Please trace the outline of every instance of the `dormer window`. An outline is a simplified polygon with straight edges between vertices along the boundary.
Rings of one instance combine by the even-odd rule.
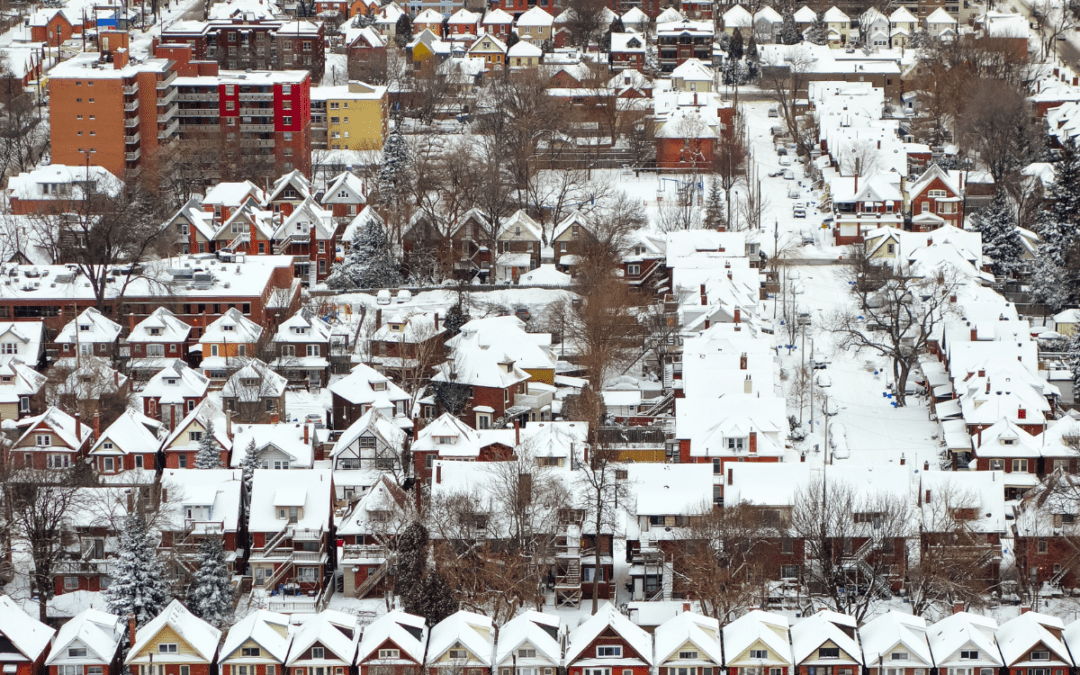
[[[13,376],[7,375],[3,375],[5,376],[0,376],[0,382],[7,383],[11,383],[13,380]]]
[[[960,658],[963,660],[978,660],[980,657],[979,651],[975,650],[962,650],[960,653]]]
[[[435,438],[436,444],[441,445],[450,445],[456,443],[456,436],[437,436],[433,438]]]
[[[232,325],[225,325],[221,328],[225,331],[232,331],[234,330],[234,326]]]
[[[373,382],[372,387],[373,391],[385,391],[387,386],[386,382],[378,381],[380,382]]]
[[[819,658],[839,658],[839,647],[820,647],[819,650]]]
[[[1016,439],[1014,438],[1002,438],[1001,440],[1001,444],[1011,446],[1016,444]]]
[[[1038,651],[1031,651],[1031,661],[1050,661],[1050,652],[1045,650],[1040,650]]]
[[[741,438],[727,438],[727,447],[729,451],[738,452],[744,450],[744,443],[745,439],[740,437]]]
[[[86,324],[80,324],[79,327],[79,331],[84,332],[89,332],[90,330],[90,325]]]
[[[258,378],[242,378],[241,381],[242,386],[249,387],[257,387],[259,383]]]
[[[166,385],[173,386],[177,385],[179,379],[175,378],[167,378],[164,380]]]
[[[160,335],[160,329],[158,328],[152,327],[148,330],[149,334],[155,336]]]
[[[403,332],[404,324],[389,324],[389,328],[391,332]]]
[[[596,656],[599,658],[605,657],[614,658],[622,658],[622,647],[617,645],[610,645],[608,646],[598,646],[596,649]]]

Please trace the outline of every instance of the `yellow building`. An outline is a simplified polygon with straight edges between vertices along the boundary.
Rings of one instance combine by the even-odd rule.
[[[312,139],[314,144],[324,140],[328,149],[368,150],[381,148],[388,131],[388,102],[387,87],[370,85],[359,81],[351,81],[346,85],[312,87],[311,94],[313,102],[325,102],[326,128],[326,139]]]

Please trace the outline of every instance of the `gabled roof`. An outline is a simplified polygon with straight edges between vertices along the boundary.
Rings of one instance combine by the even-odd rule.
[[[422,11],[413,18],[413,24],[437,24],[441,25],[443,21],[443,16],[438,12],[431,8],[427,8]]]
[[[690,58],[685,61],[674,69],[671,74],[671,79],[681,79],[689,81],[712,81],[713,77],[712,73],[708,66],[701,61],[695,58]]]
[[[540,225],[523,210],[520,209],[513,214],[503,223],[499,237],[501,239],[508,235],[512,235],[518,232],[517,228],[521,228],[521,233],[531,237],[537,241],[541,240],[542,236],[542,231]]]
[[[363,181],[352,172],[346,171],[337,176],[323,195],[322,204],[353,203],[366,204],[366,199]]]
[[[296,342],[300,343],[329,342],[333,330],[329,323],[318,317],[309,308],[303,308],[280,324],[274,337],[274,342]]]
[[[927,24],[945,24],[956,25],[957,21],[942,7],[938,7],[934,12],[927,16],[925,20]]]
[[[200,402],[170,433],[162,444],[163,449],[168,450],[177,440],[192,424],[196,424],[200,429],[205,430],[212,420],[215,439],[222,448],[227,450],[231,448],[232,442],[228,437],[224,417],[221,412],[208,398]]]
[[[862,653],[856,638],[848,635],[847,630],[854,634],[857,624],[853,617],[824,609],[796,623],[791,629],[792,647],[794,662],[797,666],[809,662],[816,662],[815,654],[818,648],[826,642],[831,642],[849,657],[858,663],[862,663]]]
[[[913,198],[920,194],[936,179],[940,179],[953,194],[959,196],[960,192],[946,172],[939,167],[936,163],[932,163],[908,188],[908,193]]]
[[[534,6],[519,16],[517,22],[517,26],[549,26],[553,25],[554,17],[539,6]]]
[[[912,663],[906,667],[934,666],[934,662],[926,636],[927,623],[922,617],[891,610],[865,624],[858,630],[866,663],[879,663],[898,646],[904,648],[921,663]]]
[[[232,307],[207,326],[200,340],[200,344],[230,343],[239,344],[253,344],[257,342],[263,331],[263,327],[243,315],[238,308]]]
[[[1065,625],[1059,618],[1037,612],[1026,612],[1002,624],[997,631],[997,641],[1006,667],[1039,667],[1041,662],[1030,662],[1029,653],[1032,648],[1041,645],[1050,650],[1056,658],[1072,667],[1073,661],[1067,648],[1060,638]]]
[[[783,22],[783,16],[770,6],[764,6],[753,15],[754,23],[761,21],[766,21],[770,23],[777,24]]]
[[[722,17],[725,27],[729,28],[736,27],[743,28],[752,26],[753,18],[750,12],[745,8],[740,5],[736,5],[725,11]]]
[[[104,430],[100,437],[90,451],[90,455],[101,456],[117,456],[137,452],[144,453],[153,452],[158,448],[159,440],[150,426],[157,425],[153,428],[161,429],[162,424],[129,408]],[[104,442],[109,442],[114,446],[109,449],[104,448]]]
[[[424,665],[425,648],[427,644],[428,631],[425,619],[399,610],[395,610],[380,617],[365,628],[358,649],[356,660],[357,664],[391,663],[377,658],[377,649],[388,640],[393,642],[413,663]]]
[[[557,666],[562,663],[562,650],[557,636],[561,633],[561,617],[530,610],[519,615],[502,626],[499,633],[494,666],[498,666],[513,660],[515,651],[522,645],[527,643],[536,649],[538,654]]]
[[[295,632],[286,662],[288,666],[307,661],[303,656],[314,644],[318,643],[331,653],[339,660],[351,665],[355,656],[360,634],[360,630],[355,616],[334,610],[325,610],[308,618]]]
[[[997,622],[992,618],[966,612],[958,612],[947,617],[929,627],[928,632],[929,645],[936,664],[941,666],[960,649],[968,645],[972,645],[979,649],[981,659],[999,666],[1003,665],[996,640]]]
[[[468,52],[488,52],[497,51],[505,54],[507,50],[505,43],[493,35],[486,33],[479,35],[470,47]]]
[[[430,631],[427,654],[429,661],[436,661],[457,644],[461,644],[477,661],[491,667],[494,654],[494,631],[491,619],[475,613],[461,610],[435,625]]]
[[[231,627],[225,639],[221,652],[221,659],[223,663],[246,642],[253,641],[278,662],[284,662],[288,652],[290,643],[289,628],[289,616],[260,609],[246,616]]]
[[[789,639],[789,624],[785,615],[758,610],[753,610],[723,627],[722,632],[726,658],[725,665],[732,666],[738,656],[760,641],[767,649],[771,659],[760,662],[762,666],[777,666],[792,665],[791,645]],[[773,655],[778,660],[772,661]]]
[[[916,17],[909,12],[905,7],[898,7],[889,17],[890,22],[894,24],[901,23],[917,23]]]
[[[158,307],[148,316],[136,325],[128,337],[128,342],[185,342],[191,330],[191,326],[177,318],[171,311],[164,307]],[[152,333],[156,328],[157,334]]]
[[[36,431],[46,427],[58,436],[69,447],[76,450],[87,440],[92,436],[92,429],[57,407],[51,407],[42,414],[34,417],[21,419],[17,422],[17,426],[26,429],[15,443],[17,445]]]
[[[369,432],[395,452],[399,452],[403,446],[407,435],[391,420],[384,416],[376,407],[372,407],[345,430],[340,437],[331,453],[331,457],[335,458],[347,449],[363,435]]]
[[[271,369],[262,361],[256,358],[252,358],[241,368],[236,371],[226,382],[221,392],[223,397],[236,398],[241,402],[254,403],[266,398],[277,398],[284,395],[288,379]],[[254,380],[254,384],[248,383]]]
[[[285,199],[284,194],[284,190],[291,187],[297,192],[296,197],[291,197],[287,199],[307,199],[311,197],[312,193],[310,181],[298,170],[293,170],[277,179],[270,193],[265,199],[263,203],[271,203],[278,200]]]
[[[21,396],[32,396],[38,393],[47,380],[47,376],[28,366],[15,356],[2,356],[0,360],[0,377],[7,376],[13,377],[11,384],[0,385],[0,403],[18,403]]]
[[[278,240],[297,234],[307,236],[310,228],[315,228],[316,238],[326,240],[332,238],[335,228],[333,221],[332,211],[321,208],[313,198],[307,197],[300,205],[294,208],[292,212],[273,232],[273,239]]]
[[[138,657],[139,653],[151,643],[164,629],[168,628],[194,650],[197,657],[190,654],[178,654],[186,662],[194,662],[200,658],[208,664],[215,659],[221,635],[221,631],[194,615],[178,600],[174,599],[160,614],[137,631],[135,641],[129,651],[125,663],[129,664],[149,662],[149,659]],[[177,658],[159,654],[153,654],[159,662],[167,661],[178,662]]]
[[[412,513],[413,507],[408,494],[385,472],[358,501],[350,513],[341,520],[336,529],[338,535],[366,535],[378,532],[386,532],[386,520],[374,520],[370,514],[374,512],[390,514],[390,519],[402,522]],[[425,637],[420,648],[419,659],[423,659],[423,647],[427,645]],[[361,642],[361,652],[363,652],[363,642]]]
[[[175,359],[167,366],[155,374],[147,383],[139,395],[143,398],[154,398],[159,400],[159,404],[180,403],[189,398],[201,398],[206,395],[209,385],[209,379],[201,373],[189,367],[183,360]]]
[[[566,651],[566,664],[570,665],[582,657],[585,650],[609,627],[631,647],[646,664],[651,666],[653,662],[652,637],[622,614],[610,603],[605,603],[598,612],[569,634]]]
[[[125,625],[117,616],[90,608],[81,612],[64,624],[56,635],[49,657],[45,661],[47,666],[59,659],[66,657],[68,647],[74,644],[84,645],[88,649],[87,657],[95,658],[104,664],[111,663],[125,631]]]
[[[263,191],[256,185],[250,181],[219,183],[208,190],[203,200],[203,205],[221,205],[227,207],[238,207],[250,198],[262,204],[264,195]]]
[[[495,8],[485,13],[481,22],[484,26],[491,25],[512,24],[514,20],[512,16],[500,8]]]
[[[410,400],[411,397],[385,376],[369,366],[362,364],[357,364],[349,375],[342,379],[332,383],[328,387],[332,393],[353,404],[368,404],[380,408],[393,408],[396,401]],[[379,392],[374,389],[373,384],[382,384],[386,387]]]
[[[845,13],[835,6],[833,6],[824,13],[824,20],[826,23],[845,22],[850,21],[850,18]]]
[[[472,12],[466,9],[462,8],[452,14],[449,19],[449,25],[456,25],[463,24],[470,25],[474,25],[478,23],[481,18],[480,14]],[[500,10],[492,10],[489,14],[495,11],[502,11]]]
[[[817,13],[815,11],[804,5],[794,12],[794,18],[797,23],[811,23],[815,21],[817,17]]]
[[[697,661],[709,661],[719,666],[723,664],[723,658],[720,647],[720,629],[718,620],[691,612],[684,612],[663,623],[655,629],[653,636],[655,647],[656,664],[662,664],[672,657],[687,641],[697,647],[702,654]]]
[[[8,595],[0,595],[0,634],[8,639],[19,651],[21,655],[30,661],[35,661],[49,644],[56,631],[27,614]],[[21,660],[5,657],[5,660]]]
[[[102,315],[100,311],[92,307],[88,307],[75,319],[64,326],[56,337],[55,342],[59,344],[70,343],[115,342],[122,330],[122,326]]]
[[[423,427],[411,447],[413,452],[434,451],[454,457],[463,456],[478,456],[481,446],[480,438],[474,429],[449,413],[443,413],[442,415]],[[455,439],[448,444],[440,444],[434,439],[443,437]]]

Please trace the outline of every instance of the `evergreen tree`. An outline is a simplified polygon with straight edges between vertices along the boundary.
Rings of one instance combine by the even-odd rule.
[[[548,54],[554,52],[554,44],[552,38],[546,38],[541,44],[541,49],[543,53]]]
[[[196,615],[219,629],[226,629],[232,622],[234,593],[231,581],[231,574],[225,559],[224,547],[220,537],[210,536],[201,543],[197,554],[195,578],[189,599],[190,610]]]
[[[824,45],[828,43],[828,29],[824,19],[824,14],[819,12],[810,28],[806,34],[806,39],[810,42],[817,45]]]
[[[1072,375],[1074,399],[1080,395],[1080,332],[1075,332],[1069,338],[1067,342],[1066,351],[1068,364]]]
[[[402,282],[399,266],[394,256],[382,225],[371,219],[363,227],[356,229],[349,249],[340,263],[335,263],[327,280],[327,284],[330,288],[341,289],[366,289],[394,287]]]
[[[377,175],[379,200],[386,205],[392,203],[401,196],[399,192],[403,189],[408,165],[408,150],[405,140],[396,127],[384,143],[382,154],[382,164]]]
[[[755,35],[751,34],[747,43],[746,52],[746,60],[756,62],[759,58],[759,54]]]
[[[245,454],[241,464],[243,485],[245,500],[250,501],[254,472],[259,463],[259,457],[254,438],[252,438],[249,442],[245,450]]]
[[[1034,271],[1030,281],[1034,299],[1056,310],[1071,303],[1077,292],[1078,281],[1075,263],[1070,262],[1078,246],[1077,230],[1080,225],[1080,153],[1074,142],[1070,141],[1063,148],[1063,156],[1055,167],[1055,182],[1051,188],[1048,203],[1038,214],[1037,224],[1040,243]]]
[[[444,578],[439,572],[433,570],[423,581],[423,596],[425,600],[424,610],[422,614],[427,619],[428,625],[434,625],[458,611],[459,605],[453,591]]]
[[[151,538],[141,517],[132,513],[126,519],[119,541],[119,554],[115,564],[112,583],[105,592],[108,612],[121,617],[134,614],[138,626],[144,625],[158,615],[171,600],[170,586],[165,569],[157,555],[155,542]]]
[[[743,59],[744,49],[743,38],[740,28],[736,27],[733,31],[728,46],[728,56],[731,61],[737,61]]]
[[[792,13],[789,11],[784,13],[780,38],[782,44],[787,45],[791,45],[798,44],[801,40],[796,22]]]
[[[449,308],[446,315],[444,323],[448,339],[457,335],[460,331],[461,326],[471,320],[469,313],[465,310],[460,301]]]
[[[214,426],[212,421],[208,421],[204,432],[199,442],[199,448],[196,456],[194,465],[196,469],[212,469],[221,468],[220,451],[214,436]]]
[[[972,218],[975,229],[982,234],[983,252],[991,261],[991,271],[998,277],[1008,277],[1019,263],[1021,246],[1014,209],[1004,189],[998,189],[990,205]]]
[[[505,45],[508,49],[513,46],[520,42],[520,38],[516,32],[511,31],[507,37]]]
[[[400,597],[404,611],[423,616],[426,602],[423,582],[427,566],[428,550],[428,533],[426,528],[420,521],[415,521],[409,525],[398,539],[397,546],[397,571],[394,580],[394,592]]]
[[[720,181],[714,176],[710,181],[709,190],[705,210],[703,227],[706,229],[717,230],[725,230],[727,225],[725,206],[720,185]]]
[[[621,33],[626,32],[625,27],[622,20],[620,16],[616,16],[612,21],[609,28],[610,32],[615,33]]]
[[[407,13],[402,13],[396,23],[394,40],[396,45],[400,48],[404,49],[407,44],[413,39],[413,26],[412,21]]]

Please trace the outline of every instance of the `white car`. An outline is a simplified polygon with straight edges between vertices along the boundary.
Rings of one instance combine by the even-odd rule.
[[[783,173],[783,176],[785,180],[794,180],[795,177],[793,172],[789,169],[785,169]]]
[[[779,157],[779,164],[782,166],[790,166],[791,162],[790,158],[786,155],[784,155]]]
[[[387,305],[391,304],[391,294],[390,290],[386,289],[381,289],[378,293],[376,297],[376,301],[378,305]]]
[[[831,378],[825,373],[818,373],[816,377],[816,382],[819,387],[824,388],[831,387]]]

